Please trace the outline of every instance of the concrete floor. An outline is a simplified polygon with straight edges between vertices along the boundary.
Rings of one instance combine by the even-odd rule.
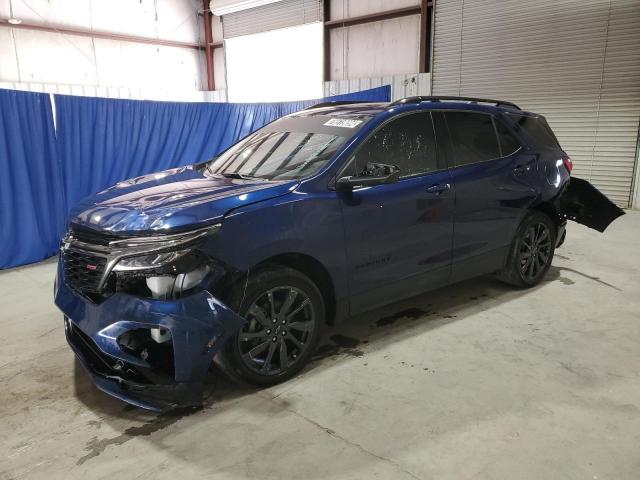
[[[151,478],[304,479],[639,479],[640,471],[640,214],[632,212],[616,221],[604,235],[573,224],[545,282],[534,290],[516,291],[486,277],[457,285],[377,311],[328,332],[316,360],[298,378],[272,389],[257,391],[224,383],[203,410],[187,415],[152,415],[109,398],[94,389],[64,342],[61,315],[52,304],[52,281],[55,265],[52,261],[0,273],[0,327],[3,343],[0,353],[0,479],[47,478]]]

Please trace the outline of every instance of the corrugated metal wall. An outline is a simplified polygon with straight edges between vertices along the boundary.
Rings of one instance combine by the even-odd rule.
[[[284,0],[274,3],[228,14],[222,16],[223,33],[225,39],[289,27],[322,21],[323,15],[322,0]]]
[[[575,174],[591,181],[620,205],[628,206],[630,202],[640,115],[640,0],[567,0],[560,2],[549,0],[534,2],[523,0],[506,0],[499,2],[488,0],[438,0],[436,4],[433,82],[434,94],[483,96],[514,101],[525,108],[545,115],[566,150],[574,160]]]
[[[324,96],[329,96],[359,91],[385,85],[391,85],[392,89],[392,100],[397,100],[405,97],[419,95],[430,95],[430,76],[427,72],[420,74],[414,74],[387,76],[346,80],[335,80],[324,83]]]

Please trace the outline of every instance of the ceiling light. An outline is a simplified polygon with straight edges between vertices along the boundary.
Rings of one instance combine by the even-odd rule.
[[[8,21],[8,23],[15,25],[18,25],[22,23],[22,20],[15,18],[9,18]]]

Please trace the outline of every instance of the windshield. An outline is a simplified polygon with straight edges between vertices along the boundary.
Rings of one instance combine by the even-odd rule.
[[[269,131],[261,130],[251,135],[236,145],[232,147],[208,165],[208,171],[213,174],[217,174],[233,178],[257,178],[267,180],[289,180],[307,177],[319,171],[347,139],[346,137],[330,133],[319,133],[280,131]]]

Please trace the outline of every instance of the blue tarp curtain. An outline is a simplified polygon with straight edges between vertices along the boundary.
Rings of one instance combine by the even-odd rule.
[[[0,90],[0,268],[15,266],[40,260],[54,254],[64,227],[67,208],[64,194],[62,170],[58,161],[50,98],[48,94]]]
[[[258,128],[282,116],[305,108],[320,101],[345,100],[390,101],[390,86],[317,100],[295,102],[251,104],[161,102],[96,98],[55,95],[56,123],[55,134],[49,96],[45,94],[0,90],[0,185],[1,210],[0,215],[0,269],[41,260],[55,253],[70,208],[79,200],[122,180],[147,173],[207,160]]]

